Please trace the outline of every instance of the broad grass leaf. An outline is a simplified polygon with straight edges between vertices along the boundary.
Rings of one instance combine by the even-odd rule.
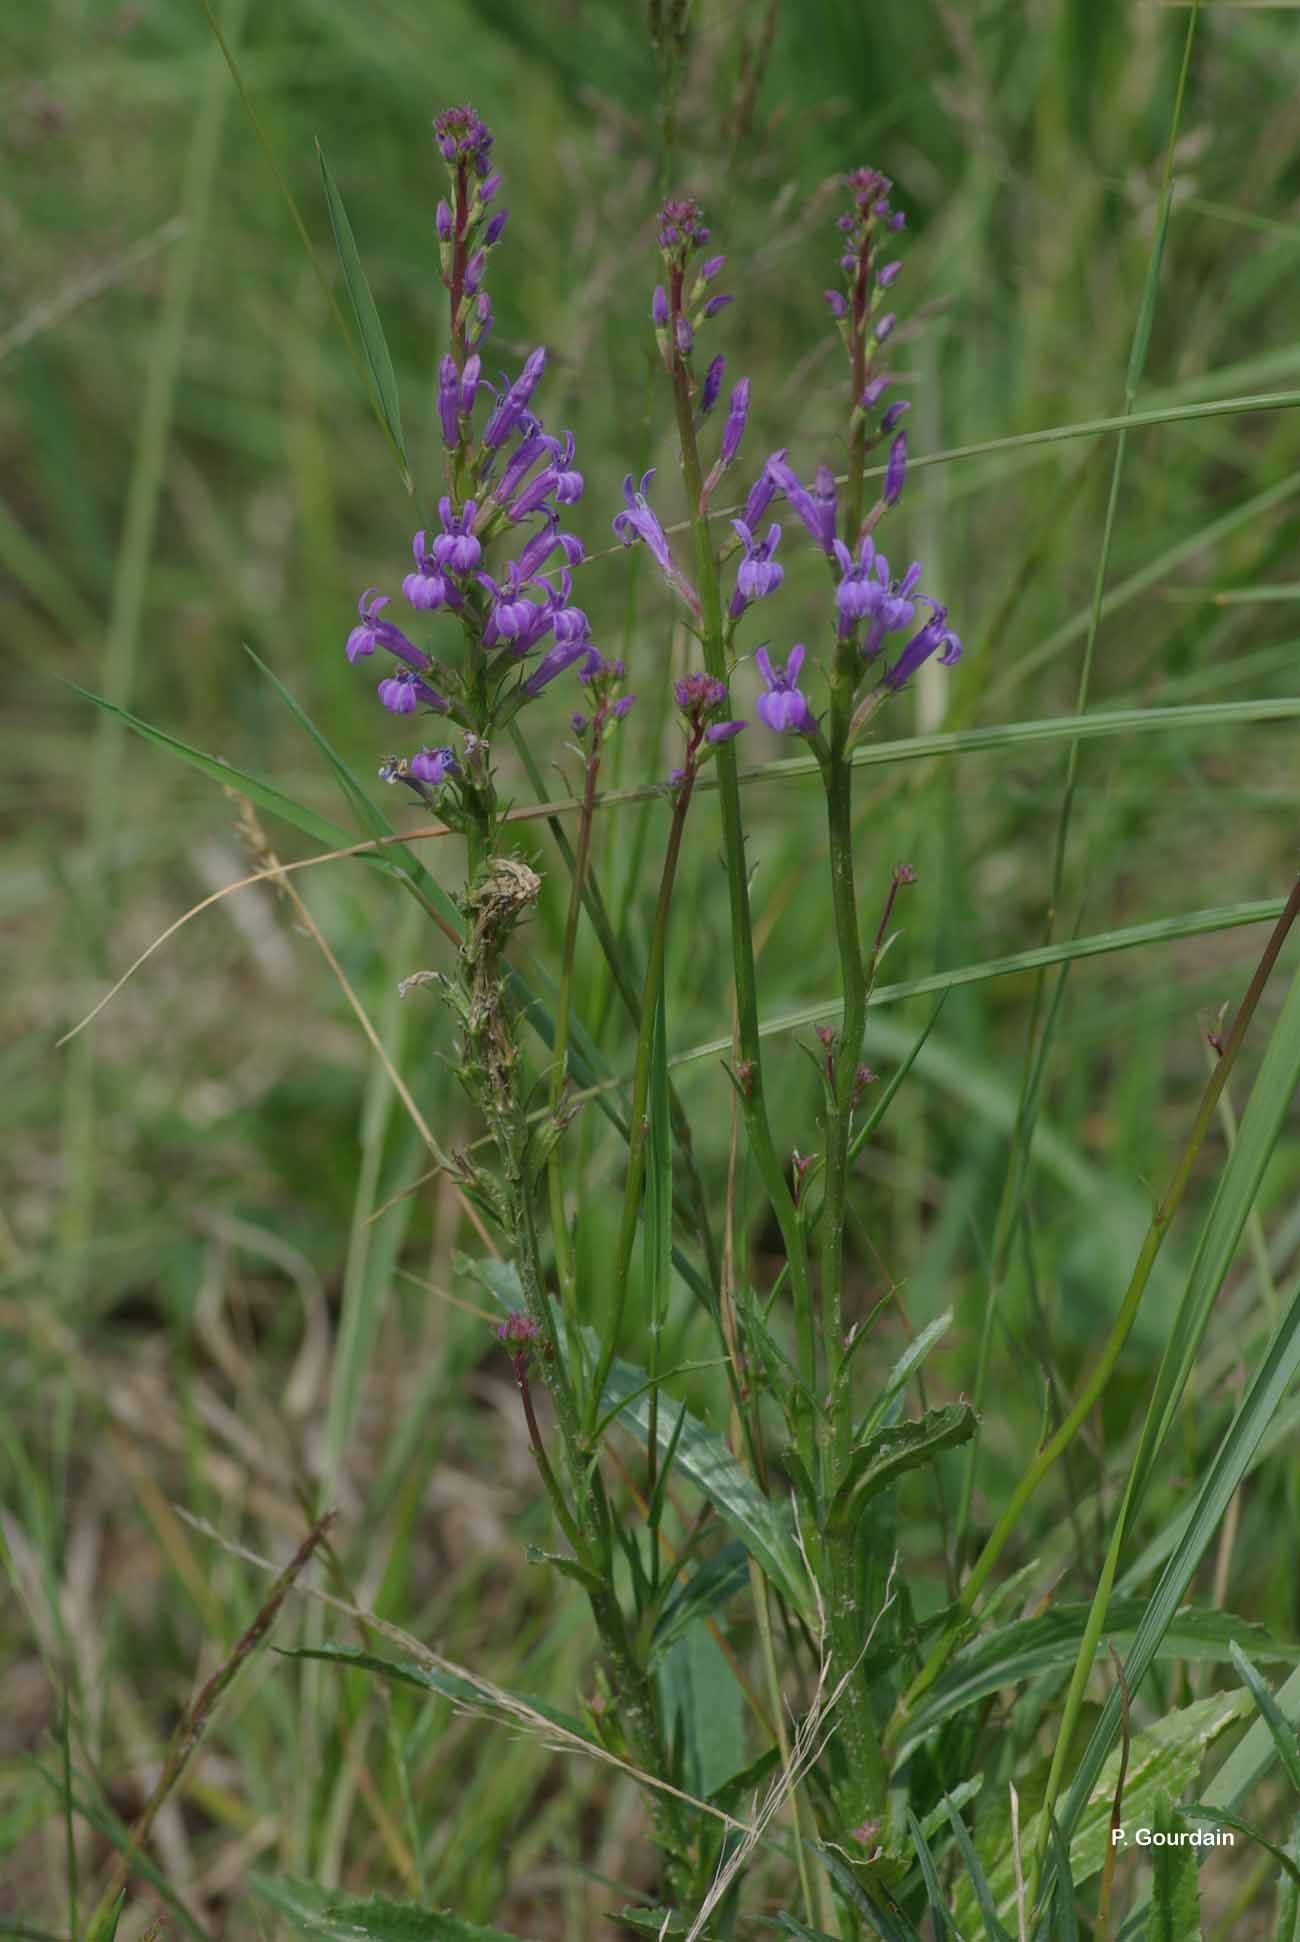
[[[698,1798],[707,1798],[743,1767],[745,1760],[742,1693],[728,1662],[706,1624],[698,1620],[689,1626],[658,1664],[657,1677],[662,1713],[669,1741],[679,1756],[680,1786]]]

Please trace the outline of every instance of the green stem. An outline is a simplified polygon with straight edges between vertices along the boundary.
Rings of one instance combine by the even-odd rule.
[[[589,1424],[594,1426],[622,1328],[644,1176],[647,1110],[655,1020],[663,978],[671,904],[686,817],[693,794],[695,778],[693,753],[676,795],[660,883],[640,1011],[628,1136],[628,1157],[623,1209],[615,1265],[613,1310],[606,1331],[592,1393],[588,1401]]]
[[[600,749],[598,743],[588,756],[564,940],[556,1010],[550,1097],[552,1115],[560,1113],[567,1076],[568,1031],[576,943],[590,858],[595,798],[600,768]],[[576,1342],[579,1338],[575,1267],[564,1202],[564,1170],[557,1140],[548,1158],[548,1182],[556,1271],[570,1336]]]
[[[815,1393],[817,1376],[816,1332],[806,1240],[785,1172],[776,1151],[766,1106],[747,867],[735,745],[730,739],[718,745],[716,759],[724,852],[728,882],[733,966],[739,1039],[744,1073],[741,1096],[749,1144],[780,1230],[789,1265],[802,1377],[809,1394]],[[702,505],[702,475],[695,429],[689,372],[681,355],[673,351],[672,378],[680,458],[693,537],[702,614],[702,645],[706,669],[720,681],[728,678],[719,585],[707,514]],[[802,1457],[811,1471],[814,1457],[813,1428],[806,1409],[801,1407],[796,1431]]]

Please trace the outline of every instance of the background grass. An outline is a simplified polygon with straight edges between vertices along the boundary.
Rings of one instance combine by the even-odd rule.
[[[422,1152],[312,939],[275,895],[245,891],[183,930],[80,1040],[51,1049],[130,959],[191,902],[255,866],[233,802],[75,697],[65,676],[346,821],[314,750],[241,644],[254,647],[363,776],[393,734],[341,650],[358,590],[398,579],[415,518],[199,6],[50,3],[7,18],[0,198],[0,611],[9,648],[0,908],[9,940],[0,1301],[8,1602],[0,1619],[0,1906],[44,1933],[78,1933],[102,1883],[108,1838],[139,1811],[180,1708],[257,1611],[267,1579],[180,1519],[178,1505],[264,1555],[291,1552],[308,1502],[336,1500],[335,1586],[498,1682],[574,1709],[593,1679],[582,1600],[524,1560],[549,1534],[507,1368],[454,1256],[475,1241],[436,1185],[370,1219],[421,1171]],[[839,374],[819,292],[831,279],[836,172],[870,159],[894,175],[910,224],[903,347],[916,455],[1121,410],[1186,16],[1108,0],[974,5],[712,4],[699,6],[669,178],[704,198],[738,298],[718,339],[756,386],[748,459],[784,443],[801,471],[836,453]],[[502,360],[548,343],[547,423],[573,426],[588,485],[574,525],[602,553],[625,471],[657,463],[665,508],[675,475],[646,352],[651,213],[664,168],[661,77],[639,9],[610,0],[235,4],[222,13],[252,102],[333,279],[313,141],[319,136],[343,192],[398,369],[413,471],[433,490],[441,291],[434,274],[432,111],[470,98],[495,130],[512,222],[493,279]],[[271,1934],[279,1917],[246,1892],[251,1867],[415,1895],[536,1935],[591,1935],[648,1873],[636,1794],[505,1730],[315,1664],[261,1657],[247,1670],[156,1829],[152,1858],[204,1934]],[[1202,1013],[1241,994],[1264,933],[1230,927],[1080,964],[1063,1000],[1020,1248],[1001,1305],[974,1514],[987,1529],[1037,1438],[1045,1397],[1073,1395],[1185,1131],[1206,1071]],[[1091,705],[1217,704],[1295,695],[1300,413],[1277,409],[1146,427],[1129,439]],[[1294,300],[1300,227],[1300,26],[1290,11],[1216,6],[1199,21],[1141,410],[1300,386]],[[968,643],[958,674],[894,707],[887,735],[1065,715],[1073,707],[1113,447],[1084,437],[918,469],[902,522]],[[945,1395],[969,1387],[1033,986],[1023,975],[959,987],[861,1169],[854,1209],[856,1310],[900,1292],[878,1325],[877,1369],[945,1306],[958,1318],[929,1374]],[[1212,719],[1195,728],[1085,745],[1057,934],[1093,933],[1284,894],[1295,870],[1295,723]],[[858,794],[866,901],[903,857],[920,871],[886,975],[905,981],[1039,944],[1066,758],[1060,742],[866,770]],[[446,953],[383,879],[349,862],[296,881],[444,1145],[474,1134],[445,1066],[446,1021],[395,981]],[[748,789],[764,1015],[827,1003],[834,990],[817,791],[804,781]],[[1172,1515],[1297,1269],[1295,1121],[1275,1154],[1247,1254],[1227,1287],[1144,1534]],[[1090,1435],[1036,1506],[1020,1552],[1063,1597],[1092,1589],[1107,1491],[1147,1395],[1178,1286],[1159,1276]],[[1295,1448],[1280,1435],[1236,1504],[1202,1593],[1288,1639],[1300,1635]],[[660,596],[618,556],[582,568],[581,600],[642,698],[613,780],[659,777],[672,640]],[[672,1049],[727,1035],[726,912],[710,802],[690,838],[667,1001]],[[614,909],[637,944],[663,811],[654,802],[608,811],[598,842]],[[594,1306],[612,1239],[614,1150],[587,1114],[582,1259]],[[707,1180],[722,1191],[730,1088],[716,1057],[679,1068]],[[815,1145],[816,1081],[793,1033],[771,1048],[784,1143]],[[933,1490],[904,1492],[906,1566],[941,1598],[944,1556]],[[929,1014],[925,997],[875,1011],[867,1049],[890,1071]],[[523,840],[550,883],[532,943],[545,958],[564,921],[563,869],[539,824]],[[791,551],[777,643],[816,628],[821,579]],[[582,996],[619,1071],[630,1041],[589,950]],[[1230,1903],[1252,1884],[1240,1853],[1206,1864],[1226,1933],[1259,1933]],[[682,1287],[675,1289],[664,1363],[714,1352]],[[722,1384],[707,1371],[677,1387],[720,1427]],[[278,1636],[322,1639],[334,1621],[294,1608]],[[770,1280],[777,1236],[757,1224],[750,1268]],[[65,1748],[80,1807],[69,1838],[59,1791]],[[454,887],[451,845],[424,845],[430,868]],[[285,858],[310,846],[268,819],[266,837]],[[139,1935],[153,1903],[141,1894],[120,1933]],[[553,695],[555,760],[569,700]]]

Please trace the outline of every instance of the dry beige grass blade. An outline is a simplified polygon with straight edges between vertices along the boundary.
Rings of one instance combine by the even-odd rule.
[[[642,1786],[674,1797],[693,1809],[714,1818],[743,1837],[753,1836],[748,1852],[762,1833],[713,1805],[640,1768],[562,1726],[490,1680],[432,1650],[409,1633],[349,1601],[312,1585],[298,1583],[292,1588],[301,1595],[343,1615],[398,1647],[418,1664],[464,1683],[479,1696],[484,1710],[503,1715],[542,1738],[556,1750],[577,1753],[620,1771]],[[274,1565],[250,1549],[231,1540],[205,1520],[176,1505],[176,1512],[188,1525],[232,1555],[264,1571],[274,1571]],[[467,1708],[469,1702],[452,1702]]]

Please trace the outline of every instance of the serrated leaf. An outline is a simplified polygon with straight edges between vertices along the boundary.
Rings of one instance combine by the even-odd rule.
[[[1165,1795],[1161,1797],[1152,1816],[1152,1832],[1174,1837],[1173,1844],[1152,1845],[1151,1911],[1146,1932],[1147,1942],[1201,1942],[1198,1876],[1198,1850],[1178,1842],[1178,1837],[1189,1834],[1188,1823]]]
[[[831,1511],[831,1521],[843,1525],[857,1520],[871,1499],[897,1481],[904,1473],[929,1463],[943,1451],[967,1442],[974,1433],[977,1419],[969,1403],[956,1402],[928,1412],[919,1419],[877,1431],[852,1452]]]
[[[910,1343],[891,1371],[863,1423],[861,1437],[866,1438],[880,1425],[891,1403],[928,1356],[931,1350],[951,1325],[954,1312],[949,1308],[931,1321]]]
[[[392,361],[370,287],[363,271],[350,222],[340,194],[318,141],[317,150],[331,226],[349,300],[369,374],[377,414],[399,460],[408,491],[412,485],[401,426],[397,384]]]
[[[579,1585],[586,1592],[600,1592],[603,1588],[603,1581],[575,1559],[546,1551],[534,1544],[527,1544],[525,1553],[528,1563],[549,1566]]]
[[[1123,1800],[1125,1820],[1132,1825],[1151,1825],[1159,1796],[1178,1797],[1194,1783],[1207,1747],[1250,1712],[1251,1700],[1245,1688],[1226,1694],[1217,1694],[1172,1713],[1132,1737]],[[1104,1763],[1069,1843],[1069,1867],[1076,1887],[1101,1871],[1110,1841],[1110,1823],[1122,1749],[1116,1747]],[[975,1843],[1001,1920],[1009,1920],[1015,1912],[1016,1886],[1011,1845],[1009,1808],[1002,1808],[982,1823]],[[963,1930],[974,1924],[979,1909],[971,1884],[964,1878],[956,1885],[952,1917]],[[1043,1831],[1041,1811],[1021,1824],[1021,1846],[1024,1854],[1037,1853]]]
[[[450,1913],[374,1895],[365,1899],[349,1898],[306,1881],[287,1876],[269,1876],[254,1871],[249,1885],[306,1936],[324,1938],[326,1942],[521,1942],[519,1937],[495,1927],[466,1922]]]

